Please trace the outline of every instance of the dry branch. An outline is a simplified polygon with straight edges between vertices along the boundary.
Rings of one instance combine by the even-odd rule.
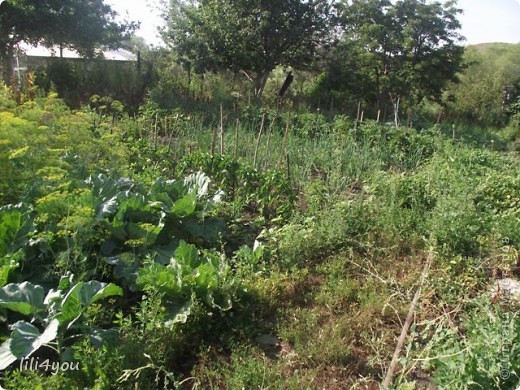
[[[433,253],[430,249],[430,251],[427,258],[426,263],[422,272],[420,281],[419,286],[415,294],[409,309],[405,323],[403,327],[395,350],[389,367],[385,378],[382,384],[382,388],[385,390],[388,390],[389,386],[392,381],[394,373],[396,369],[398,363],[399,357],[404,345],[408,331],[411,325],[414,315],[416,306],[420,296],[422,286],[426,277],[433,259]]]

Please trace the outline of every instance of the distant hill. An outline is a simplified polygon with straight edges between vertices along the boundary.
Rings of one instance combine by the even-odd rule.
[[[466,46],[469,49],[473,48],[479,51],[482,51],[498,49],[503,50],[508,48],[512,48],[516,46],[520,46],[520,43],[516,43],[494,42],[487,42],[489,43],[484,43],[474,44]]]
[[[506,119],[504,108],[509,103],[520,95],[520,43],[483,43],[466,46],[464,58],[467,67],[460,77],[460,83],[452,85],[446,93],[449,97],[452,111],[459,113],[461,118],[472,121],[497,125],[502,125]]]

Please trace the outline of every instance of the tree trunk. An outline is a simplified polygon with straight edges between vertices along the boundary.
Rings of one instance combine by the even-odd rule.
[[[399,110],[400,102],[401,100],[400,95],[394,94],[390,96],[392,101],[394,112],[394,123],[396,128],[399,128]]]
[[[263,94],[264,89],[269,76],[271,72],[271,70],[264,70],[260,72],[259,72],[254,80],[255,96],[256,97],[261,99]]]
[[[375,75],[375,80],[376,86],[375,84],[376,94],[376,109],[379,110],[381,109],[383,100],[383,92],[381,89],[380,77],[380,73],[378,68],[377,65],[374,69]]]
[[[2,71],[1,76],[3,81],[7,86],[10,83],[13,72],[13,68],[12,63],[14,52],[14,48],[11,44],[7,43],[4,47],[0,47],[0,67]]]

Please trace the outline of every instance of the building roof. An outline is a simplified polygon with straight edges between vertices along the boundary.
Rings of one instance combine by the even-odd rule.
[[[24,43],[19,44],[19,48],[27,57],[60,57],[60,50],[57,46],[50,48],[42,46],[34,46]],[[114,61],[137,61],[136,54],[124,49],[110,50],[107,49],[102,52],[104,59]],[[63,58],[74,59],[79,59],[83,58],[78,52],[69,48],[63,48]]]

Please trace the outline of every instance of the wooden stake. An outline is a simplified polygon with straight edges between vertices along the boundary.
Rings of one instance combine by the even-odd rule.
[[[398,96],[397,99],[396,103],[394,103],[394,119],[395,127],[398,128],[399,128],[399,112],[400,96]]]
[[[269,161],[270,154],[270,150],[269,145],[270,147],[270,141],[273,130],[274,124],[278,116],[280,108],[280,106],[278,106],[275,116],[271,122],[268,131],[268,136],[266,146],[266,153],[267,151],[266,159],[266,163],[270,162]]]
[[[216,141],[217,135],[217,127],[214,127],[212,131],[212,140],[210,150],[211,155],[213,156],[215,152]]]
[[[170,151],[172,142],[173,141],[174,133],[174,126],[172,126],[171,131],[169,134],[168,139],[168,151]],[[165,119],[165,128],[168,129],[167,124],[168,126],[167,116]],[[175,122],[175,116],[174,118],[174,124]]]
[[[290,115],[287,120],[287,122],[284,137],[282,143],[282,149],[281,147],[282,154],[280,155],[279,164],[280,165],[281,165],[283,158],[283,154],[286,154],[286,145],[288,137],[290,130]]]
[[[220,142],[220,152],[222,156],[224,153],[225,148],[224,145],[224,136],[223,117],[223,107],[221,103],[220,106]]]
[[[287,174],[287,178],[290,185],[291,179],[290,160],[290,158],[288,152],[286,155],[286,162]]]
[[[263,113],[262,118],[261,124],[258,136],[256,142],[256,144],[254,154],[253,167],[256,168],[256,164],[259,146],[262,133],[264,128],[266,113]]]
[[[377,113],[377,118],[376,122],[379,123],[380,119],[381,111],[380,108]]]
[[[154,131],[154,147],[155,151],[157,149],[158,141],[158,113],[156,112],[155,120]]]
[[[235,158],[237,157],[238,149],[238,135],[240,122],[238,118],[237,118],[236,122],[235,135],[234,156]]]
[[[443,111],[444,110],[440,109],[439,112],[436,122],[436,124],[439,124],[441,120]]]

